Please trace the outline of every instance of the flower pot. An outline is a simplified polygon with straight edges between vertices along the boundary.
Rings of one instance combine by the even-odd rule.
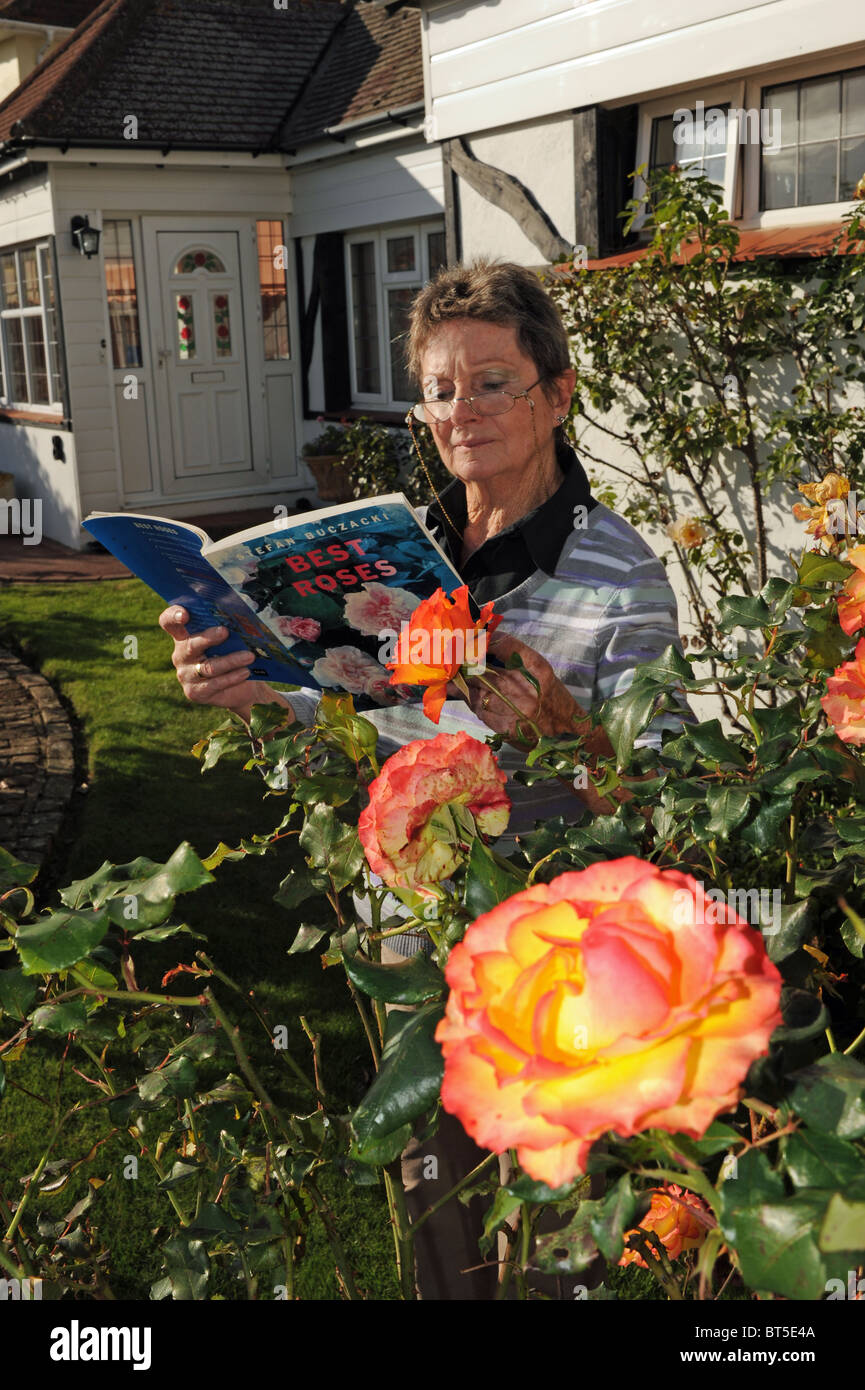
[[[342,465],[338,455],[305,456],[305,461],[315,481],[320,500],[329,503],[347,502],[353,499],[354,489],[349,470]]]

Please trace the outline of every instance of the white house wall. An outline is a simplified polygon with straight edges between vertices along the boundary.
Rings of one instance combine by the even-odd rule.
[[[57,426],[6,422],[0,421],[0,471],[13,474],[18,498],[41,501],[43,532],[67,544],[77,543],[80,517],[74,442],[70,431],[61,429],[59,419]],[[54,222],[50,188],[47,173],[11,185],[4,190],[0,205],[0,248],[45,239],[54,233]],[[63,459],[55,458],[55,442],[58,437]]]
[[[566,119],[530,123],[475,137],[466,142],[471,153],[479,160],[500,169],[518,179],[533,196],[563,238],[571,244],[575,238],[575,208],[573,123],[569,115]],[[544,258],[508,213],[492,205],[460,178],[458,198],[462,253],[464,257],[485,256],[515,261],[525,265],[539,265]]]
[[[751,69],[852,45],[865,39],[865,7],[849,0],[824,5],[811,0],[498,0],[497,4],[433,3],[423,5],[425,72],[430,138],[438,140],[600,103],[615,103],[686,83],[741,73],[744,54]]]
[[[403,149],[354,150],[341,157],[311,166],[298,166],[292,170],[293,207],[292,234],[298,238],[330,231],[349,230],[441,215],[444,201],[441,153],[439,147],[419,141]]]
[[[54,194],[58,232],[57,247],[66,342],[71,411],[78,455],[82,516],[95,509],[109,510],[125,504],[119,466],[118,411],[114,370],[110,362],[102,257],[87,260],[73,247],[68,229],[74,214],[87,214],[93,225],[101,226],[103,218],[145,215],[190,216],[191,222],[213,216],[232,218],[287,217],[290,211],[290,180],[279,166],[261,169],[139,166],[130,168],[108,163],[96,167],[72,161],[53,166]],[[146,366],[140,371],[144,408],[139,428],[147,427],[154,438],[152,405],[148,398],[150,371],[146,315],[148,300],[143,264],[137,263],[139,305]],[[273,372],[265,371],[263,404],[271,432],[291,429],[291,403],[281,399]],[[171,505],[178,516],[190,508],[180,500]],[[141,459],[137,460],[142,483],[148,478]],[[296,330],[292,334],[292,351],[299,352]],[[220,511],[219,500],[207,508]],[[255,496],[243,504],[257,505]]]

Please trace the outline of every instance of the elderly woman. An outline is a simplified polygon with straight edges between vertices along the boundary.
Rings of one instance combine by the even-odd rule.
[[[503,620],[488,649],[500,659],[515,651],[539,683],[540,692],[518,672],[489,666],[486,675],[511,704],[471,681],[471,709],[460,698],[446,701],[438,728],[426,719],[419,705],[400,704],[366,713],[380,731],[384,756],[412,740],[465,729],[482,739],[492,730],[519,746],[515,706],[534,720],[543,735],[585,733],[584,760],[612,750],[602,728],[591,730],[588,709],[629,687],[635,665],[657,656],[671,643],[680,647],[675,598],[659,559],[632,526],[592,496],[585,473],[563,431],[575,382],[564,325],[535,274],[514,264],[479,263],[445,269],[418,294],[411,312],[408,358],[421,397],[412,414],[429,427],[452,481],[420,513],[480,604],[492,599]],[[306,689],[286,696],[247,678],[251,653],[208,659],[207,649],[225,638],[224,628],[187,636],[183,610],[168,608],[159,622],[175,640],[173,662],[187,698],[249,714],[253,703],[278,701],[304,722],[311,720],[319,695]],[[478,1265],[477,1232],[466,1209],[452,1201],[418,1234],[418,1275],[423,1297],[489,1297],[485,1273],[453,1277],[456,1271]],[[438,1136],[404,1164],[410,1206],[422,1210],[483,1156],[454,1121],[445,1115]],[[610,810],[591,785],[575,792],[553,781],[526,787],[510,780],[508,790],[514,804],[508,837],[562,812],[572,821],[589,811]],[[664,728],[677,729],[692,715],[683,701],[681,714],[662,713],[637,743],[659,746]],[[421,1160],[436,1152],[440,1177],[434,1188],[420,1178]],[[419,938],[406,934],[392,938],[393,950],[411,956],[423,945]],[[525,762],[515,746],[499,755],[509,775]]]
[[[533,273],[514,264],[478,263],[444,269],[416,298],[411,312],[408,358],[422,398],[412,413],[429,426],[452,481],[420,513],[480,604],[492,599],[503,621],[487,649],[500,660],[516,650],[540,686],[540,693],[518,672],[489,667],[487,677],[546,734],[584,733],[586,759],[612,750],[601,728],[590,731],[589,708],[628,688],[636,665],[657,656],[671,643],[680,648],[676,600],[659,559],[631,524],[591,496],[587,478],[563,431],[575,382],[565,329],[555,306]],[[279,702],[306,723],[313,715],[319,692],[304,689],[286,696],[248,677],[249,652],[208,660],[206,651],[228,635],[222,627],[188,637],[183,610],[172,607],[161,613],[160,624],[175,640],[173,662],[187,698],[227,708],[247,717],[254,703]],[[471,709],[458,697],[445,703],[438,728],[426,719],[419,704],[389,706],[366,714],[378,726],[384,756],[412,740],[464,729],[483,739],[492,730],[517,743],[517,716],[505,701],[473,682]],[[577,797],[592,811],[610,811],[591,786],[573,793],[559,783],[542,782],[530,788],[511,782],[508,789],[514,804],[509,837],[557,814],[582,815]],[[663,728],[678,729],[691,714],[683,701],[682,715],[660,714],[636,744],[660,747]],[[505,748],[499,760],[509,774],[524,764],[520,751]],[[404,948],[411,955],[418,943],[406,941]]]

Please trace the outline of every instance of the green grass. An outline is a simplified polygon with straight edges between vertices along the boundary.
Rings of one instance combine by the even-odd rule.
[[[221,712],[193,706],[184,699],[170,661],[171,642],[155,623],[163,604],[139,581],[9,586],[0,590],[0,641],[13,646],[54,685],[72,712],[80,734],[81,772],[88,791],[75,795],[70,821],[39,881],[44,901],[50,890],[93,872],[106,859],[120,864],[142,854],[161,862],[185,839],[204,857],[222,840],[231,843],[277,824],[284,804],[282,798],[263,799],[260,778],[231,762],[203,775],[189,748],[223,717]],[[299,919],[273,903],[273,891],[292,863],[291,850],[280,848],[266,857],[221,865],[214,883],[179,901],[185,922],[206,935],[209,955],[268,1011],[270,1024],[287,1024],[293,1055],[308,1069],[309,1047],[297,1020],[301,1012],[321,1035],[325,1084],[348,1106],[358,1099],[368,1083],[369,1054],[340,969],[322,970],[319,955],[287,956]],[[142,1163],[136,1182],[122,1179],[123,1157],[133,1146],[125,1131],[109,1139],[103,1110],[84,1111],[61,1148],[77,1159],[100,1145],[48,1205],[59,1218],[86,1189],[86,1176],[110,1177],[98,1203],[98,1230],[110,1253],[110,1286],[119,1297],[146,1298],[160,1271],[159,1244],[172,1211]],[[65,1105],[91,1091],[60,1059],[62,1048],[30,1048],[13,1069],[0,1118],[0,1190],[34,1168],[45,1146],[47,1102],[59,1084]],[[396,1298],[392,1243],[382,1188],[358,1187],[335,1179],[326,1186],[362,1288],[373,1298]],[[298,1282],[302,1297],[324,1299],[337,1297],[330,1253],[320,1228],[314,1227]],[[136,952],[137,981],[142,989],[158,989],[164,970],[191,958],[196,945],[186,936]],[[295,1106],[299,1101],[263,1032],[253,1054],[268,1083]],[[326,921],[326,903],[303,913],[304,919]],[[137,659],[124,659],[130,636],[137,639]],[[219,1289],[227,1297],[246,1297],[241,1285]]]

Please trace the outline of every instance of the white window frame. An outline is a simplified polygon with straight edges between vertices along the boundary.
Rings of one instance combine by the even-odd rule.
[[[652,125],[656,117],[670,115],[679,107],[694,109],[697,99],[702,100],[707,108],[728,103],[733,114],[728,121],[727,159],[725,168],[724,203],[732,219],[741,230],[769,229],[838,221],[855,206],[852,200],[770,210],[761,209],[760,200],[762,145],[758,142],[739,145],[738,110],[761,110],[763,90],[769,87],[852,70],[865,66],[865,44],[842,54],[835,53],[807,60],[790,60],[730,82],[674,90],[640,105],[635,166],[649,165]],[[634,197],[642,197],[646,188],[642,177],[634,179]],[[634,223],[634,230],[640,231],[646,219],[643,213]]]
[[[429,279],[428,233],[445,230],[442,217],[418,222],[393,224],[356,230],[345,235],[345,272],[348,308],[351,387],[352,406],[405,413],[412,404],[413,400],[395,400],[391,395],[391,345],[388,340],[387,289],[407,287],[420,289]],[[351,265],[351,249],[353,245],[373,242],[377,300],[379,365],[383,390],[378,393],[363,393],[356,390],[357,372],[354,333],[354,310]],[[416,270],[389,273],[386,268],[386,243],[389,238],[410,236],[414,238]]]
[[[658,118],[672,115],[678,109],[695,109],[697,100],[702,100],[707,111],[714,107],[728,106],[733,113],[743,105],[744,81],[735,81],[730,83],[696,87],[668,94],[641,105],[638,122],[636,167],[649,166],[653,123]],[[727,119],[727,135],[723,205],[734,217],[736,210],[735,201],[738,191],[738,117],[734,114]],[[645,193],[646,183],[641,175],[634,180],[634,196],[641,199]],[[634,221],[633,230],[638,231],[642,229],[648,214],[644,212]]]
[[[0,282],[0,363],[2,367],[3,393],[0,397],[0,407],[11,410],[50,412],[62,417],[64,409],[63,400],[39,401],[28,400],[24,401],[13,400],[9,394],[12,382],[11,355],[7,345],[6,324],[9,320],[40,316],[45,348],[46,374],[50,393],[55,387],[55,379],[60,382],[61,392],[63,375],[60,357],[62,350],[59,314],[59,288],[50,237],[33,241],[0,246],[0,255],[14,254],[21,283],[20,254],[35,249],[40,299],[40,305],[7,309],[2,301],[2,282]],[[52,351],[46,307],[43,255],[50,265],[54,291],[54,322],[57,335],[56,360],[52,360]],[[22,327],[22,336],[28,396],[32,395],[32,370],[27,336]]]

